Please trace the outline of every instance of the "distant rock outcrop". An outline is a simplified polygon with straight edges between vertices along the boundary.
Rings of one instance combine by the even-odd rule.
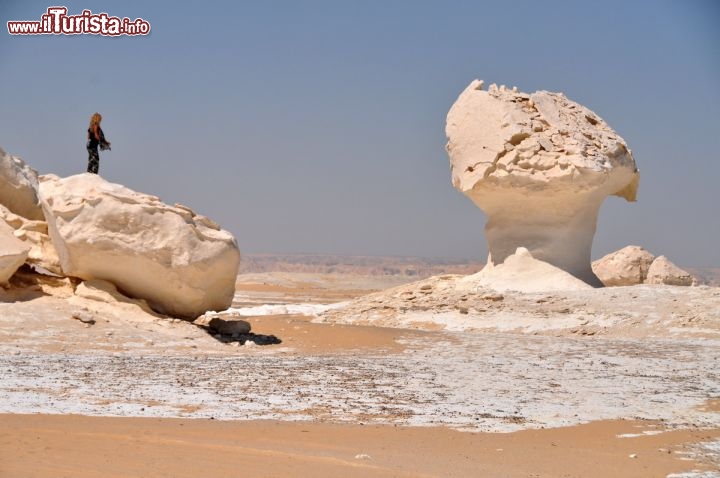
[[[483,81],[474,80],[461,94],[448,113],[446,129],[453,185],[471,199],[488,216],[485,231],[492,264],[500,264],[519,247],[526,247],[533,257],[551,264],[592,285],[602,285],[591,269],[591,249],[599,208],[606,196],[616,195],[634,202],[639,182],[639,174],[631,153],[623,139],[592,111],[558,93],[543,91],[530,94],[491,85],[488,91],[483,90]]]
[[[605,286],[625,286],[636,285],[644,283],[647,277],[650,266],[655,259],[655,256],[640,246],[629,245],[619,250],[609,254],[597,260],[592,263],[592,269]]]
[[[668,260],[665,256],[661,255],[653,261],[649,268],[646,281],[647,284],[660,284],[682,286],[688,286],[697,285],[697,280],[688,272],[680,268]]]
[[[240,256],[234,237],[206,218],[183,206],[168,206],[155,197],[133,191],[121,185],[109,183],[96,174],[81,174],[65,178],[49,175],[40,178],[40,198],[47,220],[49,233],[59,257],[63,274],[87,280],[100,279],[111,283],[128,296],[146,300],[155,311],[176,317],[193,319],[209,310],[223,310],[231,305]]]

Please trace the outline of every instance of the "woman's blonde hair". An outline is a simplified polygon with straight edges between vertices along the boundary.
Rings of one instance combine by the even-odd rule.
[[[97,112],[95,112],[91,117],[89,126],[91,129],[95,126],[98,126],[102,119],[102,116]]]

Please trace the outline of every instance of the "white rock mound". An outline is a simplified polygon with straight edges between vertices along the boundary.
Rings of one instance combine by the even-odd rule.
[[[180,318],[194,319],[209,310],[224,310],[231,305],[240,256],[234,237],[207,219],[182,206],[172,207],[161,202],[158,198],[133,191],[123,186],[107,182],[98,175],[83,174],[60,179],[53,175],[40,177],[40,199],[47,221],[49,233],[58,255],[63,274],[87,280],[98,279],[110,282],[126,295],[146,300],[155,311]]]
[[[651,265],[655,259],[654,255],[640,246],[630,245],[619,250],[606,255],[592,263],[592,269],[605,286],[626,286],[637,285],[645,283]]]
[[[10,155],[0,148],[0,203],[12,212],[25,218],[33,220],[44,220],[37,193],[38,185],[37,172],[25,164],[20,158]]]
[[[656,257],[642,247],[630,245],[607,255],[593,262],[593,270],[605,286],[630,286],[644,284],[658,284],[682,286],[692,286],[698,284],[698,280],[688,272],[680,268],[671,262],[664,256]]]
[[[490,262],[478,273],[459,279],[457,283],[458,290],[473,289],[484,287],[502,292],[509,291],[514,291],[527,293],[591,289],[592,287],[585,282],[558,268],[548,263],[535,259],[526,248],[521,247],[512,255],[506,258],[502,264],[496,265]]]
[[[599,207],[607,195],[617,195],[634,202],[639,181],[639,174],[631,153],[623,139],[592,111],[566,98],[563,94],[541,91],[530,94],[491,85],[488,91],[483,90],[483,81],[475,80],[461,94],[448,113],[446,129],[453,185],[485,212],[487,219],[485,231],[492,262],[499,265],[519,247],[526,247],[533,257],[551,264],[592,285],[602,285],[591,270],[591,249]]]
[[[646,284],[658,284],[682,286],[688,286],[697,285],[697,280],[689,273],[680,268],[667,259],[665,256],[661,255],[653,261],[648,270]]]

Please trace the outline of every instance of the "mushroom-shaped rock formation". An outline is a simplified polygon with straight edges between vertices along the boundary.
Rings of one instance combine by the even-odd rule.
[[[639,174],[630,150],[623,139],[592,111],[566,98],[563,94],[540,91],[530,94],[494,85],[483,91],[483,81],[475,80],[461,94],[448,113],[446,129],[453,185],[471,199],[487,216],[485,232],[489,248],[489,262],[500,264],[520,247],[526,248],[534,258],[551,264],[594,286],[603,286],[591,269],[591,249],[599,208],[606,196],[616,195],[634,202],[639,182]]]

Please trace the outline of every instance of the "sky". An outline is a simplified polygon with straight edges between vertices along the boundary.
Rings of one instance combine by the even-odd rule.
[[[720,2],[710,1],[468,1],[336,0],[202,1],[64,1],[70,15],[86,10],[150,22],[151,32],[146,36],[51,35],[9,36],[6,21],[39,19],[52,4],[31,0],[0,0],[0,147],[22,158],[42,174],[74,175],[86,170],[85,136],[90,115],[98,110],[113,151],[101,152],[100,173],[107,180],[160,197],[164,202],[186,204],[233,233],[243,253],[317,253],[486,259],[483,213],[451,186],[444,131],[446,113],[461,91],[475,78],[529,91],[559,91],[596,112],[627,141],[642,175],[636,204],[611,196],[602,206],[593,248],[594,259],[632,243],[686,266],[720,266],[720,146]]]

